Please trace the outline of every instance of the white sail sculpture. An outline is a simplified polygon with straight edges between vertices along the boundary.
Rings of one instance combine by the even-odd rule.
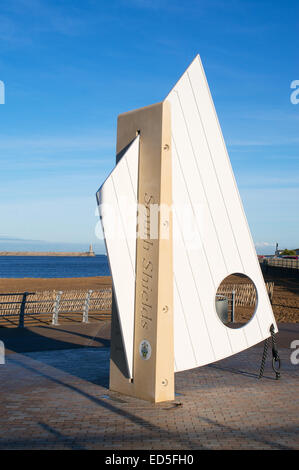
[[[171,121],[172,193],[173,209],[173,299],[174,347],[174,371],[181,371],[214,362],[244,350],[269,337],[271,323],[277,328],[261,271],[219,123],[200,58],[198,55],[163,102],[170,103]],[[121,224],[122,237],[115,238],[113,231],[109,230],[109,209],[106,216],[102,208],[102,222],[113,281],[114,291],[126,361],[130,377],[134,379],[134,322],[136,251],[136,215],[122,210],[120,201],[127,200],[137,212],[139,168],[139,147],[142,132],[129,144],[115,168],[97,193],[98,204],[113,207]],[[242,328],[230,329],[220,321],[215,309],[215,294],[220,284],[229,274],[240,273],[248,276],[254,283],[257,295],[257,306],[253,318]],[[184,218],[184,212],[180,209],[188,207],[192,220],[192,239],[190,239],[190,226]]]

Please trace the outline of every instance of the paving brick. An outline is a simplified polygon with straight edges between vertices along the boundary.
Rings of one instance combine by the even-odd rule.
[[[0,366],[0,449],[297,449],[299,445],[298,429],[299,425],[298,381],[299,368],[289,362],[290,351],[286,348],[280,351],[283,362],[282,379],[275,382],[269,359],[265,371],[265,377],[259,381],[257,377],[262,351],[259,346],[214,364],[176,374],[176,391],[180,394],[175,398],[184,406],[177,407],[172,403],[153,404],[107,391],[109,368],[109,348],[85,348],[9,354],[5,365]]]

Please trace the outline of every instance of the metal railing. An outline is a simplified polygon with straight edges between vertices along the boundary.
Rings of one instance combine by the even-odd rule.
[[[296,270],[299,270],[299,259],[281,258],[265,258],[259,260],[262,265],[267,266]]]
[[[58,325],[59,318],[59,314],[82,314],[82,323],[89,323],[89,312],[99,313],[106,318],[111,316],[111,311],[112,293],[111,288],[104,288],[99,290],[77,291],[55,291],[40,293],[25,292],[11,293],[0,293],[0,319],[14,316],[18,316],[19,320],[18,325],[20,328],[24,328],[24,321],[26,316],[33,316],[44,314],[52,315],[52,325]]]

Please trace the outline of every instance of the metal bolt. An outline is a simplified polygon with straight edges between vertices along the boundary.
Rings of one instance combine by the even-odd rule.
[[[167,313],[169,309],[167,305],[164,306],[162,311],[164,312],[162,313]]]
[[[166,379],[162,380],[162,384],[163,386],[167,386],[168,385],[168,381],[169,380]]]

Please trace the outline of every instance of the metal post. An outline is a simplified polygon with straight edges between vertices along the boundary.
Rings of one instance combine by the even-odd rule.
[[[90,303],[90,298],[93,291],[91,290],[89,290],[86,295],[86,296],[83,308],[83,317],[82,322],[87,323],[89,323],[88,319],[88,315]]]
[[[24,292],[23,295],[21,304],[20,308],[19,321],[19,328],[24,328],[24,319],[26,303],[26,299],[28,294],[28,292]]]
[[[5,347],[4,342],[0,340],[0,365],[4,365],[5,363]]]
[[[59,307],[61,297],[62,293],[62,291],[58,291],[56,295],[56,298],[54,302],[53,313],[52,320],[52,324],[55,325],[59,325],[58,321]]]
[[[235,317],[235,290],[233,290],[232,293],[232,299],[231,316],[231,322],[234,323]]]

